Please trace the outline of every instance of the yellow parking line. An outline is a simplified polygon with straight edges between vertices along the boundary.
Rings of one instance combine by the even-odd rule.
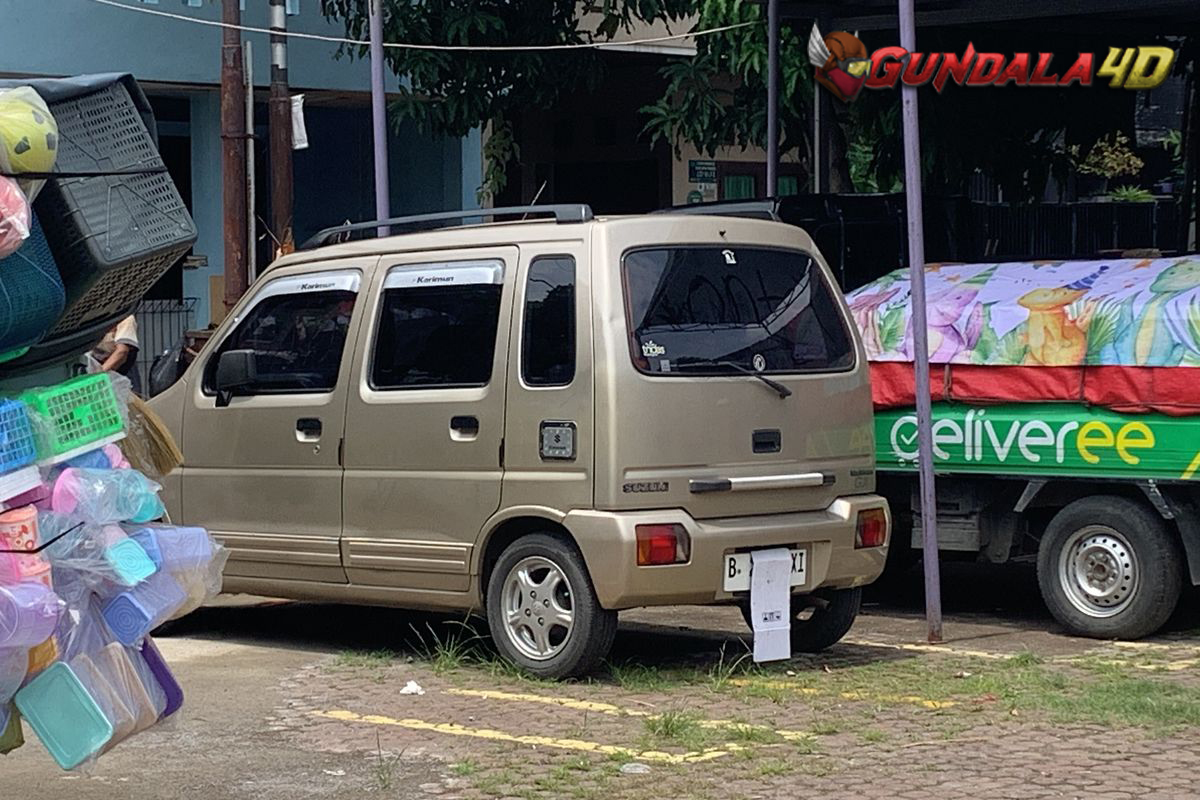
[[[1170,652],[1189,653],[1195,654],[1200,653],[1200,646],[1172,643],[1137,642],[1129,641],[1114,641],[1109,643],[1113,647],[1132,650],[1143,650],[1170,653]]]
[[[586,712],[617,716],[625,716],[645,719],[657,717],[658,713],[645,710],[628,708],[606,703],[562,697],[552,697],[528,693],[518,693],[492,690],[459,689],[453,688],[444,691],[448,694],[493,700],[517,702],[526,702],[557,706]],[[812,738],[813,734],[801,731],[773,729],[767,726],[730,720],[697,719],[696,723],[702,727],[714,729],[759,729],[771,732],[786,740],[793,741]]]
[[[1115,658],[1111,659],[1076,657],[1067,657],[1059,660],[1062,663],[1100,664],[1109,666],[1126,667],[1148,671],[1182,671],[1194,668],[1200,664],[1200,659],[1184,659],[1163,661],[1135,662],[1128,659]]]
[[[791,681],[751,679],[730,679],[731,684],[741,687],[755,687],[781,689],[809,696],[835,694],[843,699],[854,701],[897,703],[918,705],[935,710],[951,707],[958,704],[954,701],[929,699],[913,695],[876,694],[858,691],[844,691],[836,692],[823,690]]]
[[[936,653],[996,660],[1006,660],[1012,657],[1012,654],[999,653],[994,652],[959,648],[947,645],[912,643],[893,643],[853,639],[842,639],[845,643],[859,646],[895,649],[916,652]]]
[[[344,722],[397,727],[412,730],[497,741],[608,755],[622,755],[639,760],[673,764],[706,762],[719,758],[742,748],[734,744],[680,754],[657,751],[640,751],[629,748],[583,740],[524,734],[514,734],[491,729],[468,727],[452,723],[435,723],[413,718],[397,719],[379,715],[363,715],[347,710],[312,711],[318,717]]]

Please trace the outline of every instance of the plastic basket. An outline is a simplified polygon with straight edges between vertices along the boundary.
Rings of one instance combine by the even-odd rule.
[[[67,307],[51,334],[67,333],[93,320],[131,309],[147,290],[190,249],[196,238],[195,226],[172,180],[166,172],[49,179],[35,202],[66,286]],[[137,107],[124,83],[116,82],[97,91],[49,104],[59,129],[57,171],[80,172],[162,168],[164,164]]]
[[[87,448],[122,433],[124,425],[117,399],[109,377],[103,374],[81,376],[53,387],[31,390],[20,397],[33,413],[41,417],[38,429],[38,455],[43,460],[58,459],[68,454],[77,454]]]
[[[12,399],[0,398],[0,474],[9,472],[31,464],[36,460],[36,449],[32,426],[24,403]]]
[[[39,341],[61,317],[65,303],[64,289],[57,266],[40,223],[35,214],[29,238],[15,253],[0,261],[0,352],[20,351]],[[16,352],[8,358],[19,356],[22,352]],[[0,354],[0,361],[8,360]]]

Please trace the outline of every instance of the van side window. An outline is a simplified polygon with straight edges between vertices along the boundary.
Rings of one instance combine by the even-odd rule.
[[[486,385],[490,380],[493,366],[502,288],[500,283],[459,282],[457,278],[445,278],[446,284],[439,285],[441,278],[427,279],[418,278],[414,284],[389,288],[385,282],[381,314],[371,367],[371,385],[376,389],[396,389],[430,387],[466,387]]]
[[[245,391],[250,394],[321,392],[332,391],[336,385],[351,315],[357,294],[353,291],[336,289],[268,296],[254,305],[205,365],[204,388],[210,392],[214,390],[216,369],[220,354],[230,350],[254,350],[256,358],[258,382]]]
[[[521,358],[523,380],[531,386],[563,386],[572,383],[575,371],[575,262],[573,258],[564,256],[534,258],[529,268],[526,286]]]

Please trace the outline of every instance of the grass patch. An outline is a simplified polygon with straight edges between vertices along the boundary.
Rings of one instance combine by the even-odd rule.
[[[795,766],[787,761],[771,758],[773,759],[760,759],[757,763],[757,772],[760,776],[769,777],[775,777],[789,774],[795,770]]]
[[[388,667],[399,657],[395,652],[386,650],[363,651],[357,650],[340,651],[335,657],[333,664],[334,668],[351,669],[380,669]]]
[[[432,624],[426,623],[424,632],[414,626],[410,626],[417,640],[415,649],[422,659],[428,661],[436,674],[457,670],[472,663],[480,663],[483,659],[480,655],[480,646],[483,638],[469,625],[464,621],[446,624],[442,629],[435,629]]]
[[[633,662],[609,663],[609,669],[613,680],[623,689],[633,692],[647,692],[660,691],[677,687],[689,682],[675,670],[663,669]]]
[[[774,744],[784,740],[776,731],[766,727],[741,721],[737,721],[723,729],[727,739],[733,742],[744,744]]]
[[[730,685],[730,680],[736,676],[753,673],[755,664],[749,660],[753,654],[748,651],[742,653],[735,658],[727,657],[726,645],[722,643],[718,660],[710,666],[707,672],[707,678],[710,689],[717,692],[725,690]]]
[[[508,790],[516,784],[520,778],[517,773],[510,769],[505,768],[477,776],[473,782],[475,788],[487,796],[503,796],[509,794]]]
[[[1031,652],[1000,661],[922,658],[869,664],[815,676],[815,684],[826,693],[865,691],[862,699],[885,706],[911,702],[911,698],[958,703],[937,713],[952,715],[962,711],[998,710],[1045,714],[1057,723],[1092,723],[1115,727],[1140,726],[1155,729],[1200,725],[1200,692],[1156,678],[1155,674],[1096,658],[1049,664]]]
[[[674,740],[679,740],[691,735],[700,729],[697,716],[684,710],[669,710],[654,717],[647,718],[644,723],[647,733],[659,739]]]
[[[646,734],[649,739],[648,746],[652,748],[666,744],[673,744],[689,750],[700,750],[712,742],[715,731],[700,724],[699,719],[694,713],[682,710],[670,710],[644,720]]]
[[[840,732],[840,728],[838,724],[830,720],[819,720],[811,726],[812,734],[819,736],[824,736],[835,735]]]
[[[883,742],[887,739],[887,735],[882,731],[874,729],[869,729],[864,731],[860,735],[861,739],[866,743],[870,743],[874,744]]]
[[[451,771],[455,774],[461,776],[468,776],[476,774],[480,768],[478,762],[471,759],[466,759],[451,765]]]

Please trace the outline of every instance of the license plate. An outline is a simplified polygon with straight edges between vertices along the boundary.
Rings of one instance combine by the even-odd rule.
[[[750,587],[751,559],[751,553],[736,553],[726,556],[725,560],[723,578],[723,587],[726,592],[749,591]],[[792,560],[790,586],[794,587],[803,585],[806,581],[807,559],[807,551],[803,549],[794,549],[790,551]]]

